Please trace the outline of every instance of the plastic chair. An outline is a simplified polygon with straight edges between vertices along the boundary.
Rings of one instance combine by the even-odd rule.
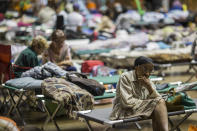
[[[0,44],[0,82],[1,88],[0,90],[3,97],[2,104],[0,106],[0,110],[3,110],[4,107],[7,113],[5,114],[8,116],[15,110],[18,116],[23,122],[24,123],[21,113],[19,109],[19,104],[21,103],[22,99],[22,98],[25,94],[24,95],[24,91],[20,90],[16,90],[12,88],[8,88],[5,86],[4,85],[5,82],[10,79],[13,79],[14,77],[13,67],[11,61],[12,56],[11,55],[11,45],[6,45]],[[19,67],[21,68],[25,68],[26,70],[26,67]],[[14,98],[17,97],[18,97],[18,99]],[[2,112],[0,113],[4,113],[6,112]]]
[[[11,71],[12,73],[11,62],[11,47],[10,45],[6,45],[0,44],[0,85],[4,83],[6,81],[12,78]],[[1,85],[0,88],[1,86],[0,91],[1,93],[3,98],[1,102],[2,102],[0,106],[1,113],[3,113],[5,108],[5,111],[8,107],[9,100],[5,99],[7,98],[7,93]]]
[[[12,70],[11,65],[11,46],[9,45],[4,45],[0,44],[0,68],[1,66],[0,71],[0,80],[1,84],[8,80],[12,78],[11,71],[12,71],[11,68]]]

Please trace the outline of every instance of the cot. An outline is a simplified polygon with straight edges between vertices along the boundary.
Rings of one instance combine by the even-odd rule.
[[[120,76],[118,75],[114,75],[112,76],[104,76],[100,77],[102,76],[94,77],[88,77],[89,79],[93,79],[103,84],[116,84],[118,81]],[[116,93],[115,94],[115,89],[108,89],[110,90],[106,90],[104,94],[101,96],[95,96],[94,98],[95,100],[99,100],[104,99],[111,98],[115,97]],[[153,82],[157,82],[163,80],[163,78],[161,77],[154,76],[150,76],[150,78]]]
[[[99,49],[89,50],[85,50],[73,51],[73,55],[79,58],[80,59],[81,59],[81,55],[89,55],[87,58],[87,60],[90,59],[96,55],[100,54],[101,53],[108,53],[113,49],[109,48],[107,49]]]
[[[55,100],[51,98],[47,97],[42,94],[36,94],[37,102],[39,102],[40,106],[39,108],[41,108],[42,112],[47,114],[47,116],[43,123],[41,127],[42,130],[45,130],[46,126],[50,121],[53,122],[53,123],[58,131],[60,131],[60,129],[56,121],[56,116],[57,116],[59,112],[64,112],[64,104],[61,102]],[[8,90],[8,94],[10,98],[10,104],[8,112],[6,115],[6,116],[10,116],[11,113],[15,113],[13,112],[16,111],[17,118],[21,120],[23,123],[24,126],[26,124],[21,111],[21,108],[20,104],[26,100],[23,100],[24,95],[26,98],[29,96],[25,96],[25,92],[28,91],[28,90],[11,86],[8,86],[4,84],[2,84],[2,87]],[[111,98],[115,96],[115,93],[105,93],[109,95],[109,98]],[[102,95],[104,96],[100,96],[100,98],[95,97],[95,100],[102,99],[103,99],[102,97],[106,98],[106,95]],[[17,96],[19,98],[15,99],[17,98],[13,98]],[[49,101],[51,103],[53,103],[48,105]],[[54,104],[56,105],[58,106],[54,106]],[[31,90],[33,90],[32,88]],[[53,107],[50,107],[51,106]]]
[[[76,113],[78,117],[84,118],[89,130],[92,131],[93,131],[93,129],[90,124],[89,121],[93,121],[107,126],[106,130],[110,129],[111,128],[115,128],[117,125],[126,123],[130,122],[134,122],[138,129],[141,129],[141,126],[137,123],[138,121],[147,120],[140,117],[137,117],[129,119],[113,121],[111,121],[108,119],[111,109],[112,108],[107,108],[105,109],[99,109],[83,111],[74,112]],[[179,126],[193,113],[197,112],[197,109],[190,109],[190,107],[186,110],[171,112],[168,113],[169,118],[169,122],[171,125],[172,126],[171,131],[176,130],[174,129],[180,130]],[[116,93],[115,90],[111,92],[105,92],[104,95],[100,96],[94,96],[95,100],[99,100],[104,99],[111,98],[115,97]],[[170,116],[179,115],[181,114],[185,114],[185,115],[178,123],[174,125],[170,118]],[[159,93],[164,93],[168,92],[172,89],[176,88],[178,86],[176,85],[170,85],[169,87],[161,90],[158,90]],[[166,94],[162,94],[163,98],[167,97],[166,96]],[[195,87],[191,90],[196,90],[197,88],[197,87]],[[194,100],[196,104],[197,106],[197,99]]]
[[[98,123],[106,125],[109,127],[115,128],[118,125],[124,123],[130,122],[134,122],[139,130],[140,129],[141,129],[140,125],[136,122],[139,121],[146,120],[140,117],[137,117],[129,119],[115,121],[111,121],[107,119],[110,113],[111,109],[112,108],[107,108],[105,109],[99,109],[84,111],[79,111],[74,113],[76,113],[78,117],[84,118],[87,123],[89,130],[93,130],[89,122],[88,123],[89,120],[94,121]],[[42,105],[43,110],[47,113],[48,117],[45,120],[44,124],[42,125],[42,129],[44,130],[48,122],[51,121],[53,122],[57,130],[60,130],[55,118],[57,113],[63,108],[63,103],[56,101],[50,98],[48,98],[43,95],[36,95],[38,99],[38,100]],[[24,123],[25,125],[25,122],[22,115],[20,111],[20,103],[24,100],[22,99],[24,95],[26,90],[10,86],[7,86],[3,84],[3,87],[9,90],[10,94],[8,95],[12,98],[10,100],[12,104],[13,105],[11,105],[7,115],[8,115],[15,110],[18,116]],[[197,112],[197,109],[189,109],[191,110],[186,110],[173,112],[169,112],[168,115],[170,116],[182,114],[185,114],[184,118],[180,120],[179,124],[174,125],[172,129],[179,129],[179,125],[181,125],[192,113]],[[109,93],[105,92],[103,96],[95,96],[94,99],[97,100],[102,99],[111,98],[115,96],[115,92],[112,93],[108,92]],[[47,107],[46,102],[49,101],[57,104],[57,107],[55,107],[54,111],[51,112],[49,107]],[[14,93],[14,92],[18,92],[18,99],[13,99]],[[169,118],[170,123],[173,125],[172,121]]]
[[[183,62],[171,63],[159,64],[155,64],[156,69],[157,67],[158,74],[161,74],[163,76],[167,75],[167,74],[163,72],[163,69],[169,68],[175,66],[187,66],[188,64],[189,67],[187,71],[186,72],[187,74],[190,72],[191,75],[185,82],[187,83],[188,82],[197,74],[197,68],[196,70],[197,62],[196,60],[192,60],[189,62]],[[194,73],[193,73],[189,71],[192,71],[193,69]]]
[[[93,131],[93,127],[91,125],[89,121],[91,121],[102,124],[102,125],[106,125],[105,131],[106,129],[106,131],[110,129],[111,128],[115,128],[119,125],[120,125],[131,122],[136,122],[140,121],[147,120],[139,116],[140,117],[135,117],[127,119],[119,120],[112,120],[114,121],[109,120],[109,116],[112,110],[112,108],[104,108],[102,109],[98,109],[82,111],[75,111],[76,115],[80,118],[83,118],[85,121],[89,130],[89,131]],[[168,112],[169,120],[169,124],[170,122],[171,127],[170,131],[179,130],[179,131],[181,130],[179,126],[190,116],[192,115],[192,114],[197,112],[197,109],[192,109],[188,110],[184,110],[172,112]],[[171,121],[170,116],[178,115],[182,115],[180,114],[184,114],[184,117],[181,119],[175,124]],[[197,106],[197,99],[194,100],[196,104]]]
[[[43,111],[43,112],[47,113],[48,116],[45,121],[43,125],[42,124],[42,129],[44,130],[48,122],[51,121],[53,122],[57,129],[58,130],[60,130],[55,118],[59,110],[60,112],[63,107],[63,103],[56,101],[51,98],[48,98],[43,95],[44,94],[40,94],[35,96],[37,96],[37,98],[38,102],[42,105],[41,107]],[[22,99],[25,94],[25,90],[26,92],[27,90],[10,86],[4,85],[3,83],[3,87],[6,88],[11,99],[10,100],[11,105],[10,107],[7,115],[9,116],[11,112],[16,111],[17,115],[23,122],[25,125],[25,122],[22,115],[20,111],[20,103],[23,102],[23,99]],[[194,110],[188,110],[175,112],[171,112],[170,111],[169,116],[179,114],[186,114],[185,118],[182,121],[186,120],[192,113],[196,112],[195,108]],[[115,91],[113,92],[105,92],[104,95],[100,96],[95,96],[94,98],[95,100],[99,100],[104,99],[111,98],[115,97],[116,94]],[[135,123],[139,130],[141,128],[137,121],[142,120],[144,119],[140,118],[133,118],[130,120],[123,120],[123,124],[126,121],[131,122],[135,122]],[[46,103],[48,101],[49,101],[53,103],[56,103],[57,105],[52,112],[51,109]],[[173,85],[168,88],[163,90],[158,91],[161,93],[167,92],[169,90],[178,87],[175,85]],[[89,116],[87,117],[84,113],[83,111],[78,111],[80,112],[76,112],[78,116],[86,118],[86,116],[89,120]],[[110,126],[112,127],[117,124],[120,124],[113,121],[111,122],[110,120],[110,123],[112,123]],[[14,99],[13,97],[17,94],[18,99]],[[109,111],[111,110],[107,109],[106,108],[106,110],[105,112],[111,113]],[[99,121],[101,121],[100,119],[103,117],[99,118]],[[103,122],[103,124],[106,124],[106,122]],[[107,125],[109,125],[109,124],[107,121]],[[90,120],[92,119],[94,118],[90,118]],[[91,112],[94,112],[94,109],[93,111]],[[97,110],[95,110],[96,111],[97,114]],[[105,114],[104,116],[106,116]],[[95,117],[94,119],[96,119]],[[178,128],[177,126],[176,128]],[[102,111],[101,112],[102,114]]]
[[[189,67],[187,72],[190,72],[188,71],[193,70],[195,73],[190,76],[189,79],[185,82],[189,82],[197,73],[197,68],[196,70],[197,62],[196,60],[192,60],[189,64]]]
[[[106,90],[104,94],[101,96],[95,96],[94,99],[97,100],[103,99],[112,98],[116,96],[116,90],[114,89],[110,89],[112,90]],[[156,90],[163,95],[167,92],[168,92],[173,89],[174,89],[179,85],[175,84],[170,84],[169,82],[169,86],[166,88],[160,90]],[[197,87],[193,87],[193,88],[189,90],[184,90],[186,91],[190,91],[197,90]]]
[[[118,81],[120,76],[118,75],[113,75],[111,76],[102,76],[92,77],[88,77],[89,79],[93,79],[103,84],[116,84]],[[150,78],[153,82],[157,82],[163,80],[163,78],[161,77],[154,76],[150,76]]]
[[[65,105],[61,102],[53,100],[52,98],[46,97],[43,95],[36,95],[38,99],[38,101],[40,101],[42,105],[43,109],[47,114],[47,118],[45,119],[44,123],[41,128],[43,130],[45,130],[46,125],[51,121],[51,123],[52,121],[58,131],[60,131],[60,129],[57,123],[55,118],[58,112],[62,110],[64,106]],[[54,107],[54,111],[51,111],[51,108],[47,106],[46,102],[51,102],[55,104],[58,104],[56,105],[58,106]]]
[[[16,112],[16,115],[19,120],[21,120],[22,124],[25,125],[25,120],[24,122],[23,114],[20,109],[21,109],[21,105],[22,103],[28,101],[26,100],[31,100],[28,95],[25,94],[26,92],[32,90],[30,91],[34,91],[39,92],[36,90],[40,90],[36,88],[28,89],[28,90],[26,89],[10,86],[3,84],[2,83],[2,87],[6,90],[7,90],[8,96],[6,97],[10,97],[9,98],[7,103],[8,104],[3,106],[7,106],[8,110],[6,114],[5,115],[9,117],[11,117],[11,114]],[[35,104],[37,103],[32,103]],[[33,102],[32,100],[31,102]],[[14,115],[15,117],[15,114]]]
[[[41,95],[40,91],[39,92],[36,96],[36,100],[40,105],[40,107],[39,107],[43,113],[47,113],[47,116],[49,117],[46,118],[44,123],[41,128],[44,130],[48,122],[51,121],[53,122],[57,130],[61,130],[60,129],[56,122],[55,117],[58,111],[63,107],[63,103],[53,100],[52,98],[46,97],[42,94]],[[10,98],[10,104],[9,109],[6,115],[6,116],[10,116],[11,113],[15,111],[16,111],[17,118],[19,118],[23,123],[24,126],[26,124],[20,109],[21,109],[20,103],[24,102],[26,101],[22,98],[26,97],[28,100],[28,96],[25,96],[25,92],[29,90],[31,90],[42,90],[37,88],[35,89],[26,89],[10,86],[8,86],[4,84],[2,84],[3,88],[4,88],[8,90],[8,94]],[[53,112],[51,112],[49,107],[45,104],[48,100],[49,101],[53,103],[57,104],[57,106]],[[18,97],[17,99],[13,97]]]

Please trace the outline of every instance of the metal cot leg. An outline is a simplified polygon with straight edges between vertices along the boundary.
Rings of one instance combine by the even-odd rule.
[[[22,116],[18,107],[18,106],[20,103],[24,94],[24,91],[19,92],[18,100],[16,101],[14,98],[15,95],[12,95],[11,91],[9,89],[8,91],[8,95],[9,93],[11,103],[12,103],[10,108],[7,114],[7,116],[10,116],[10,113],[14,111],[15,109],[16,111],[16,112],[19,118],[23,120],[24,119],[20,116]],[[24,121],[23,122],[24,124]]]
[[[93,131],[93,129],[89,122],[89,120],[85,119],[86,125],[87,123],[88,129],[89,131]]]
[[[171,127],[173,128],[169,131],[173,131],[177,129],[178,130],[180,130],[179,126],[193,113],[191,112],[187,113],[174,127]]]
[[[42,103],[44,108],[48,115],[47,119],[45,121],[43,127],[42,125],[42,130],[44,130],[46,125],[47,125],[49,121],[52,121],[56,127],[58,131],[60,131],[60,129],[58,125],[57,124],[56,120],[54,119],[57,113],[62,105],[62,103],[58,102],[58,106],[57,107],[53,113],[50,113],[49,109],[46,107],[44,100],[42,100]]]
[[[138,122],[135,122],[135,124],[138,130],[141,130],[142,128]]]

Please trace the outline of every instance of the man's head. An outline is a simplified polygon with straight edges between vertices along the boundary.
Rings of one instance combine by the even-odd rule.
[[[40,54],[46,49],[48,48],[48,44],[46,39],[44,37],[40,36],[36,36],[35,39],[34,37],[30,45],[33,50],[39,55]]]
[[[134,67],[136,71],[136,74],[138,78],[143,77],[149,78],[150,75],[154,68],[154,67],[152,59],[142,56],[141,56],[137,58],[136,59],[134,63]]]
[[[63,46],[64,42],[66,39],[66,37],[63,31],[58,29],[59,30],[55,30],[52,34],[51,38],[52,42],[56,44],[56,47],[61,48]]]

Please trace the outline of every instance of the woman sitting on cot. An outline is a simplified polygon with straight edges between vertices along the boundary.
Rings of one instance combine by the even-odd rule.
[[[22,73],[34,67],[39,65],[39,61],[37,56],[44,52],[44,50],[48,48],[48,44],[46,39],[44,37],[40,36],[36,36],[32,41],[29,47],[28,47],[24,50],[22,51],[14,64],[14,73],[15,77],[20,77]]]
[[[42,60],[43,64],[49,61],[50,61],[57,64],[57,65],[61,67],[65,70],[70,71],[76,71],[76,69],[73,65],[72,67],[73,64],[71,60],[71,58],[70,47],[65,43],[66,37],[66,36],[63,31],[58,29],[53,32],[51,37],[52,41],[48,49],[48,50],[45,51],[43,55]]]
[[[137,58],[136,59],[134,65],[134,70],[132,71],[126,72],[122,74],[117,85],[116,90],[116,97],[114,103],[112,112],[110,116],[110,120],[115,120],[129,118],[139,116],[147,118],[152,118],[153,130],[154,131],[168,131],[168,118],[166,106],[165,102],[157,91],[155,85],[151,82],[149,78],[150,74],[153,70],[154,66],[151,59],[141,56]]]

